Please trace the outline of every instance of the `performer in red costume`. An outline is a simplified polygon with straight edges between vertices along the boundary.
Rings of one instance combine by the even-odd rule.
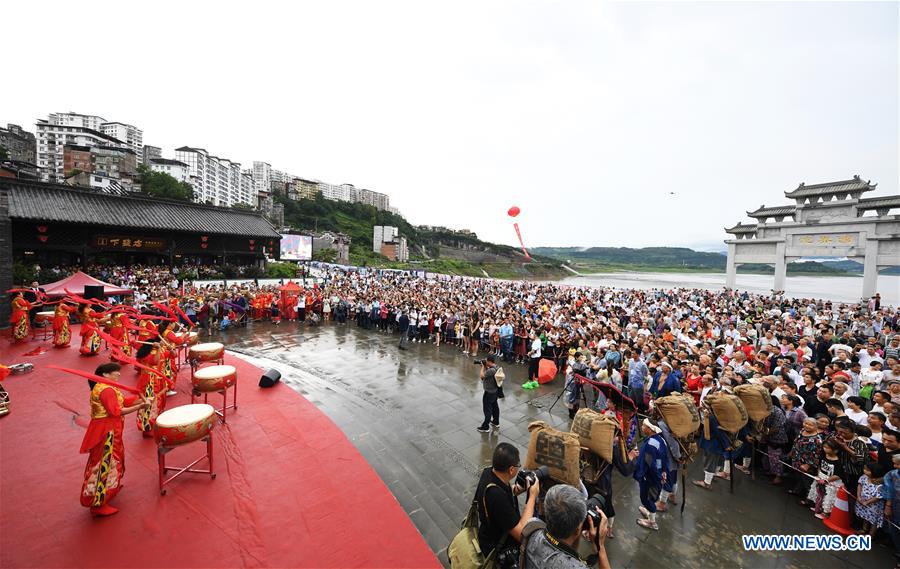
[[[178,370],[177,364],[178,352],[178,347],[186,342],[189,337],[185,334],[180,336],[175,332],[179,327],[178,323],[174,322],[166,322],[160,335],[162,339],[160,351],[165,360],[162,364],[162,370],[166,379],[168,390],[165,396],[170,397],[176,395],[175,386]]]
[[[134,396],[124,397],[118,389],[100,382],[88,381],[91,388],[90,407],[91,418],[80,449],[80,453],[89,453],[80,500],[82,505],[90,508],[91,513],[96,516],[106,516],[115,514],[118,510],[108,504],[121,489],[125,468],[125,455],[122,435],[124,423],[123,416],[147,407],[149,403]],[[107,363],[96,368],[95,375],[117,382],[120,375],[120,365],[116,363]]]
[[[109,335],[114,339],[125,344],[117,348],[125,355],[130,357],[132,353],[132,348],[128,331],[130,325],[131,327],[131,320],[127,314],[120,312],[115,312],[110,317],[110,322]],[[113,356],[109,356],[111,360],[117,361]]]
[[[25,300],[22,292],[17,292],[11,303],[12,311],[10,322],[13,329],[12,335],[14,342],[22,342],[27,339],[31,329],[29,318],[29,312],[32,307],[31,303]]]
[[[142,368],[137,368],[139,372],[137,387],[143,398],[149,403],[147,407],[139,411],[136,417],[136,424],[138,429],[146,439],[153,436],[153,430],[157,416],[165,410],[166,398],[166,385],[164,381],[164,376],[161,370],[163,358],[157,341],[148,341],[141,345],[136,354],[137,360],[140,364],[160,371],[154,373]]]
[[[58,348],[68,348],[71,340],[71,332],[69,322],[70,314],[76,311],[77,307],[65,301],[60,301],[56,306],[54,312],[53,325],[53,345]]]
[[[98,332],[103,317],[103,313],[95,310],[89,306],[86,306],[82,312],[82,325],[80,335],[82,337],[80,351],[81,355],[88,356],[93,356],[98,354],[101,346],[101,338]]]

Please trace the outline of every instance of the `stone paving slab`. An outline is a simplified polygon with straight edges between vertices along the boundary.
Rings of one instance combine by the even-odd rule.
[[[514,442],[525,455],[530,421],[543,420],[560,429],[568,429],[567,411],[561,401],[548,413],[562,386],[561,378],[530,392],[520,387],[528,375],[526,366],[503,364],[507,375],[499,433],[481,434],[474,429],[482,420],[478,367],[456,347],[414,343],[405,352],[398,349],[396,335],[359,329],[354,323],[300,329],[296,323],[285,322],[278,326],[256,323],[247,329],[217,334],[229,349],[248,356],[261,367],[274,367],[283,373],[283,381],[323,410],[342,429],[386,483],[434,552],[446,564],[444,551],[468,508],[480,470],[489,463],[493,447],[500,441]],[[727,482],[718,481],[708,493],[691,485],[687,490],[687,505],[683,516],[676,508],[658,516],[660,532],[648,532],[635,524],[639,502],[636,482],[615,474],[616,538],[606,543],[613,567],[639,568],[720,567],[786,568],[893,567],[889,548],[877,543],[869,553],[787,552],[744,552],[740,539],[741,534],[826,534],[828,529],[780,488],[769,485],[764,476],[754,480],[737,472],[732,495]],[[688,482],[703,475],[697,460],[689,467]]]

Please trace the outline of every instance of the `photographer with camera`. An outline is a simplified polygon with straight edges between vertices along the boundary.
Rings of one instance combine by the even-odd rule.
[[[605,549],[605,542],[607,531],[607,519],[602,510],[603,498],[599,495],[594,495],[586,502],[582,493],[571,485],[559,484],[552,487],[547,493],[543,503],[543,523],[536,520],[529,521],[524,531],[526,538],[523,557],[522,569],[576,569],[592,566],[597,562],[600,569],[610,569]],[[579,544],[582,537],[588,540],[598,553],[583,560],[578,553]]]
[[[489,355],[483,360],[476,360],[475,363],[481,365],[480,378],[482,382],[484,391],[483,396],[483,405],[484,421],[476,430],[485,433],[489,432],[492,425],[495,429],[499,429],[499,421],[500,411],[498,402],[498,398],[500,394],[496,379],[497,370],[494,355]]]
[[[535,514],[535,504],[540,488],[540,476],[535,473],[522,473],[518,448],[508,443],[500,443],[494,450],[492,458],[492,466],[483,470],[477,487],[474,500],[477,505],[479,523],[477,535],[479,548],[486,559],[495,548],[498,567],[508,567],[501,562],[508,563],[518,561],[518,544],[521,540],[522,531],[526,524]],[[520,515],[517,495],[527,491],[527,500],[524,510]]]

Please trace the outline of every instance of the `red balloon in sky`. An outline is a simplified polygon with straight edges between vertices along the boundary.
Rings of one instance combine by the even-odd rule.
[[[520,208],[516,206],[512,206],[508,211],[508,215],[511,217],[515,217],[518,216],[520,212]]]

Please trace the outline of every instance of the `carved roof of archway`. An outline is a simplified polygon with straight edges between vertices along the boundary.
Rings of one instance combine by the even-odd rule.
[[[869,180],[863,181],[858,175],[849,180],[847,180],[809,185],[801,183],[796,190],[785,192],[785,196],[792,199],[847,193],[854,193],[870,191],[876,188],[877,184],[872,184]]]

